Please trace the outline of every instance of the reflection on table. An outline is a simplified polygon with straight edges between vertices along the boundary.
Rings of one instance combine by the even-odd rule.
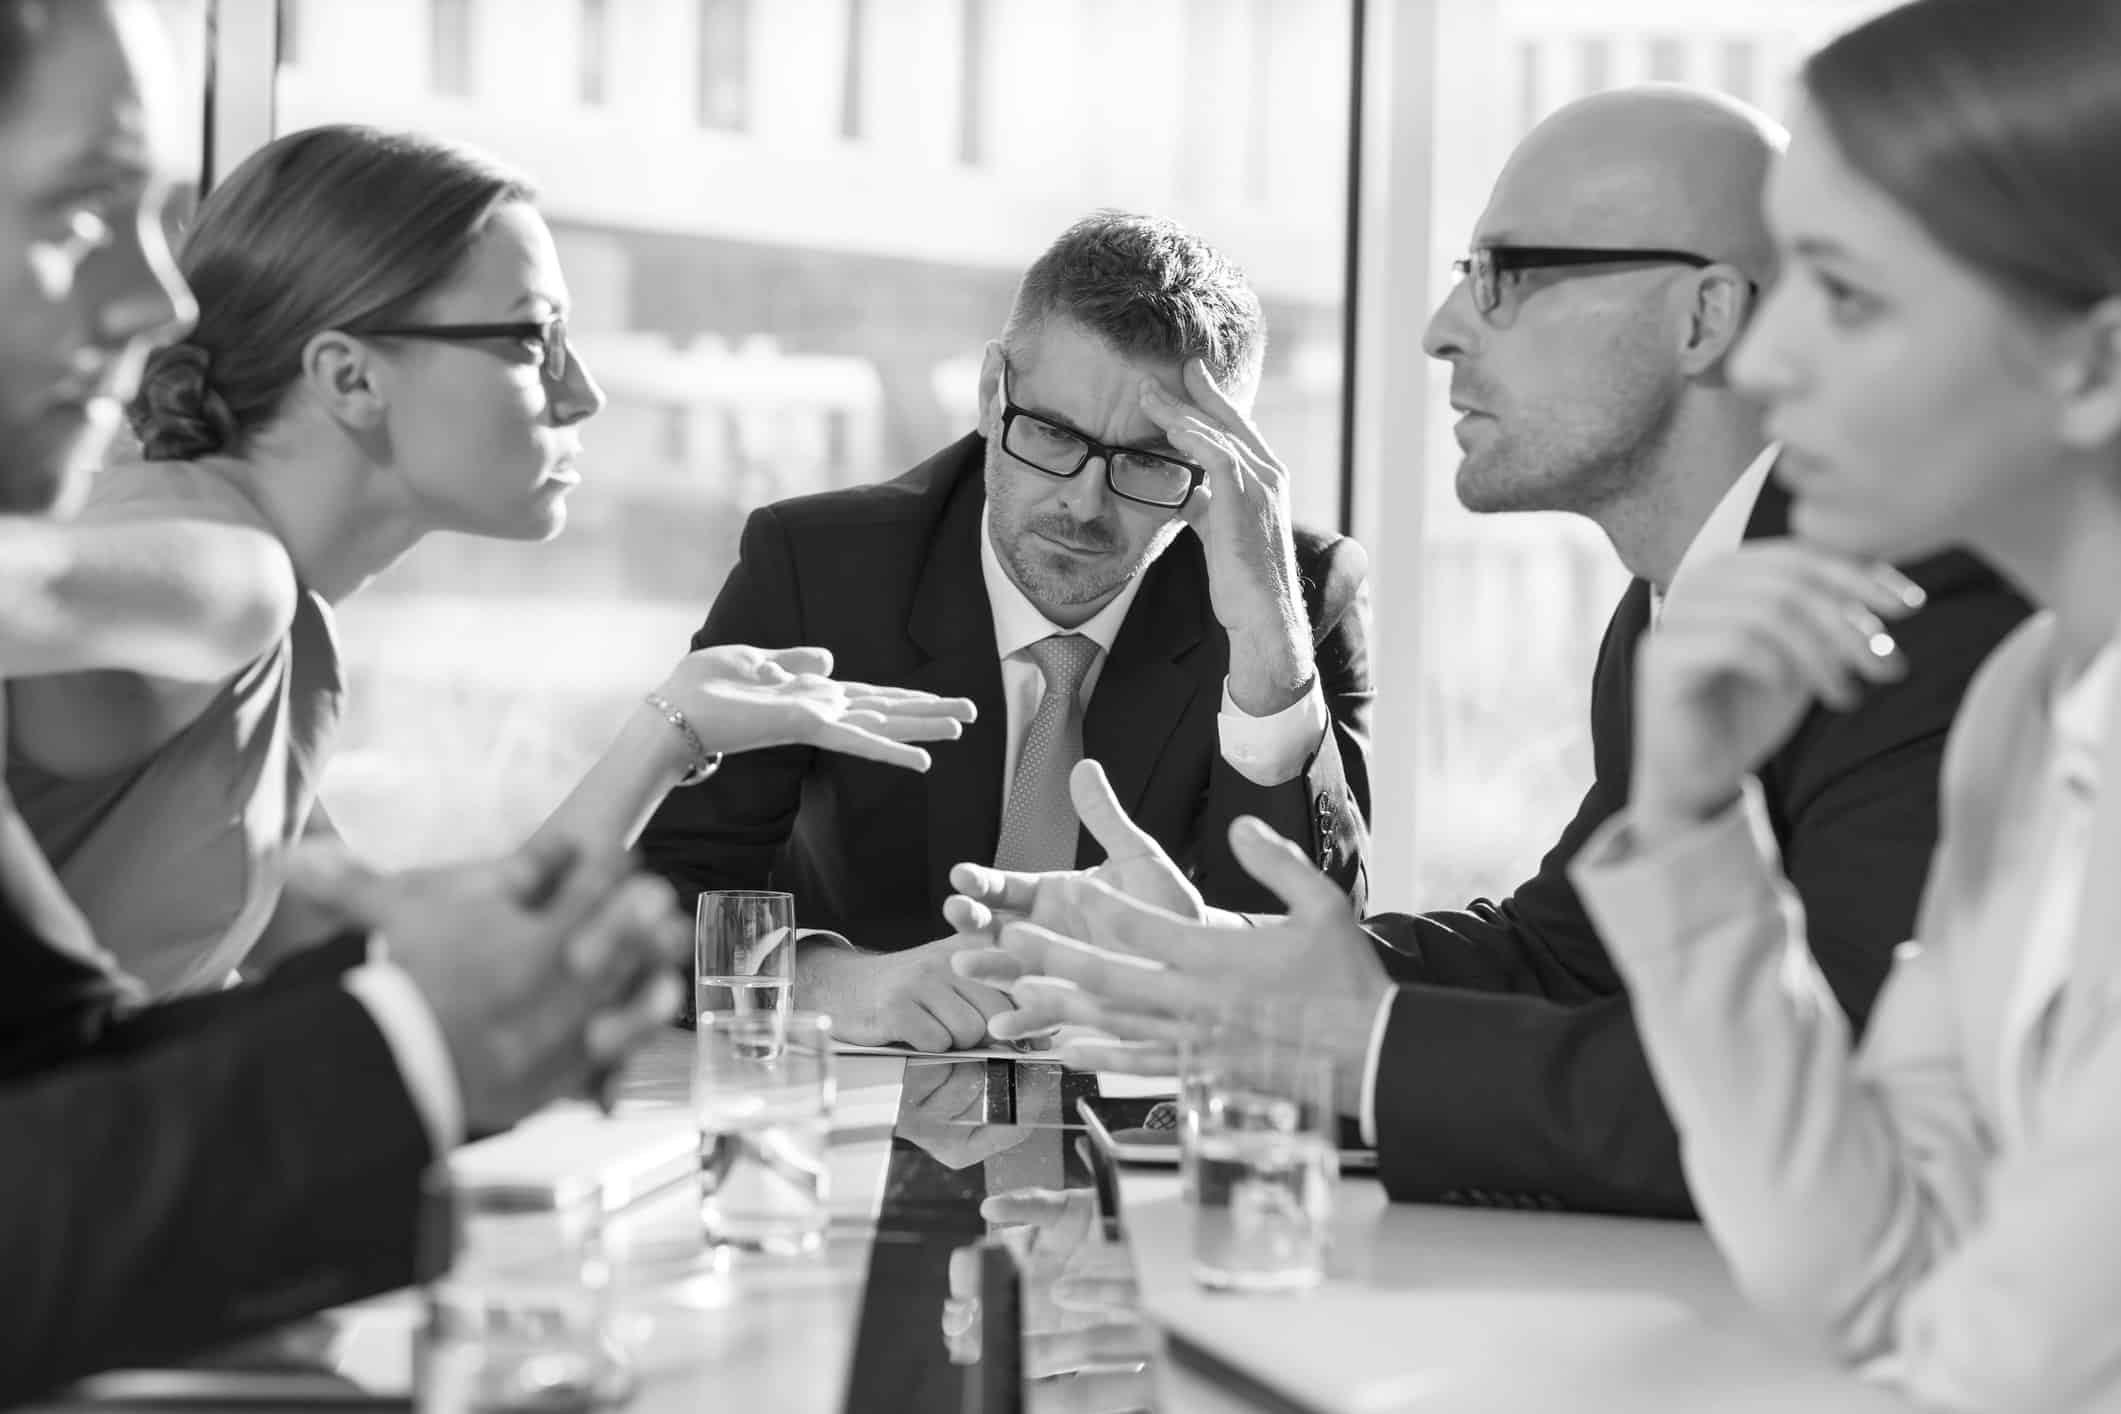
[[[697,1187],[679,1182],[612,1219],[619,1329],[641,1381],[631,1408],[647,1414],[715,1407],[785,1411],[1029,1411],[1033,1414],[1222,1414],[1226,1411],[1558,1410],[1892,1410],[1903,1407],[1770,1328],[1742,1304],[1703,1230],[1687,1224],[1387,1204],[1374,1180],[1353,1175],[1342,1182],[1326,1285],[1305,1295],[1242,1297],[1201,1292],[1189,1278],[1190,1222],[1172,1168],[1113,1170],[1087,1138],[1075,1106],[1098,1082],[1048,1062],[841,1056],[831,1164],[832,1216],[823,1250],[808,1257],[702,1263]],[[246,1358],[311,1377],[307,1395],[408,1388],[418,1303],[406,1293],[300,1325]],[[626,1111],[691,1122],[692,1036],[673,1031],[635,1066],[621,1094]]]

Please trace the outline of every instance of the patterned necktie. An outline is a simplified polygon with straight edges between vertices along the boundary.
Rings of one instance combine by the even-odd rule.
[[[1045,692],[1027,730],[1019,752],[995,858],[996,868],[1040,872],[1074,868],[1079,826],[1069,792],[1069,776],[1082,755],[1081,685],[1101,650],[1095,640],[1073,633],[1052,635],[1027,647],[1045,679]]]

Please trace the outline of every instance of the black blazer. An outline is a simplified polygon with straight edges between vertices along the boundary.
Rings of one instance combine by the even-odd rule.
[[[687,901],[703,889],[776,887],[794,892],[800,923],[840,931],[868,949],[901,950],[946,934],[940,915],[952,864],[992,861],[998,840],[1006,725],[1001,673],[979,554],[985,440],[972,434],[893,481],[785,501],[753,513],[743,534],[740,558],[691,645],[825,646],[842,677],[972,698],[980,715],[960,741],[938,745],[927,777],[802,747],[733,755],[710,783],[668,795],[640,842],[646,865],[669,879]],[[1084,752],[1104,764],[1122,805],[1191,874],[1209,901],[1237,909],[1278,906],[1229,856],[1226,828],[1237,815],[1255,814],[1298,843],[1361,905],[1369,803],[1366,557],[1353,540],[1297,532],[1298,567],[1332,727],[1302,777],[1269,790],[1253,785],[1221,759],[1216,726],[1229,643],[1211,611],[1203,547],[1183,533],[1149,569],[1084,713]],[[1084,833],[1078,863],[1098,863],[1103,851]]]
[[[1392,1197],[1689,1217],[1677,1139],[1642,1052],[1621,982],[1564,870],[1594,830],[1625,805],[1631,770],[1633,653],[1650,617],[1649,585],[1639,580],[1628,588],[1607,630],[1594,672],[1591,709],[1595,780],[1573,819],[1532,878],[1503,901],[1478,900],[1462,911],[1368,919],[1400,987],[1380,1060],[1376,1107],[1381,1173]],[[1759,773],[1788,875],[1805,905],[1810,946],[1837,999],[1860,1032],[1898,944],[1909,937],[1937,833],[1937,788],[1945,736],[1973,672],[2030,607],[1984,566],[1964,555],[1944,555],[1910,571],[1929,593],[1928,606],[1893,628],[1911,667],[1902,682],[1874,688],[1847,714],[1817,708]],[[1747,527],[1748,539],[1785,534],[1790,497],[1770,480]]]
[[[128,991],[81,954],[47,943],[0,890],[0,1055],[0,1273],[0,1407],[99,1369],[177,1358],[326,1307],[406,1285],[441,1248],[419,1251],[420,1179],[433,1156],[429,1139],[385,1041],[363,1006],[326,970],[121,1015],[94,1007],[91,997],[121,998]]]

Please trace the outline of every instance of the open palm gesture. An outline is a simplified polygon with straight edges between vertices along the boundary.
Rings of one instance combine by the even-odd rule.
[[[839,681],[829,676],[834,661],[827,649],[802,647],[776,650],[729,644],[697,651],[682,659],[659,691],[683,711],[709,752],[735,752],[787,745],[806,745],[924,772],[930,763],[927,752],[909,743],[956,739],[975,715],[974,703],[965,698],[944,698],[913,689]]]

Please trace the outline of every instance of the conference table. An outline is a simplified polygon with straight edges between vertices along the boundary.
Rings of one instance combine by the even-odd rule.
[[[1171,1169],[1114,1169],[1083,1130],[1075,1102],[1114,1082],[1043,1061],[842,1055],[831,1161],[832,1214],[823,1250],[808,1257],[699,1262],[696,1187],[682,1182],[635,1202],[608,1219],[615,1265],[614,1325],[640,1379],[630,1407],[641,1414],[709,1410],[1084,1414],[1141,1409],[1197,1414],[1279,1411],[1747,1410],[1892,1411],[1906,1407],[1747,1311],[1698,1225],[1560,1214],[1387,1203],[1374,1178],[1342,1178],[1326,1284],[1301,1295],[1245,1296],[1200,1292],[1188,1274],[1189,1223]],[[403,1386],[420,1306],[407,1292],[333,1314],[331,1358],[357,1385]],[[631,1121],[688,1123],[694,1038],[674,1031],[636,1059],[622,1087],[620,1113]]]

